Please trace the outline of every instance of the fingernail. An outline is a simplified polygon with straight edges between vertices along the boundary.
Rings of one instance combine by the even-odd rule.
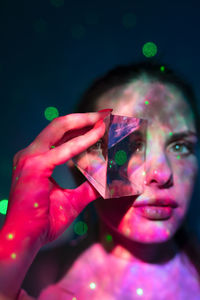
[[[101,119],[98,121],[97,122],[94,126],[94,128],[98,128],[102,125],[103,121],[103,119]]]
[[[101,113],[106,113],[106,112],[110,113],[114,110],[112,109],[104,109],[97,111]]]

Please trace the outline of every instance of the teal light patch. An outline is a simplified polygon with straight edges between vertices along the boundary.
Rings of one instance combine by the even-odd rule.
[[[157,53],[157,47],[155,43],[152,42],[148,42],[144,44],[142,49],[143,55],[149,58],[150,57],[152,57],[156,55]]]
[[[174,134],[171,132],[169,132],[169,136],[172,136]]]
[[[80,24],[76,24],[72,26],[70,32],[71,30],[71,33],[72,37],[76,39],[80,39],[84,38],[84,37],[86,33],[85,27]]]
[[[6,215],[8,204],[8,200],[6,199],[2,200],[0,202],[0,213],[4,215]]]
[[[145,100],[145,104],[148,105],[149,103],[149,101],[147,100]]]
[[[45,110],[44,114],[46,119],[50,121],[54,120],[53,119],[58,117],[59,115],[58,109],[55,107],[47,107]]]
[[[119,165],[124,165],[122,164],[126,163],[127,159],[127,155],[125,151],[124,150],[120,150],[116,152],[115,157],[115,162]]]
[[[64,5],[64,0],[50,0],[51,4],[56,7],[60,7]]]
[[[82,221],[78,221],[74,226],[74,232],[79,235],[83,235],[87,233],[88,229],[88,227],[86,223]]]
[[[122,18],[122,23],[124,27],[128,29],[129,28],[131,28],[135,26],[136,24],[136,16],[132,13],[126,13],[128,14],[124,14]]]
[[[161,72],[164,72],[165,71],[165,67],[163,66],[161,66],[160,69]]]

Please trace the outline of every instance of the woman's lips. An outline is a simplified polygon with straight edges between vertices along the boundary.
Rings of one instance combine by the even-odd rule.
[[[157,206],[149,205],[146,205],[142,206],[134,207],[134,212],[139,215],[149,219],[152,220],[164,220],[168,219],[172,216],[173,212],[173,210],[172,206],[161,206],[155,205]]]

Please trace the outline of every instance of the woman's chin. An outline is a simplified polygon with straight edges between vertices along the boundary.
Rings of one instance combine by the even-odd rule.
[[[160,232],[159,235],[155,235],[149,234],[145,235],[141,235],[129,228],[126,228],[126,229],[122,231],[118,229],[117,231],[122,235],[127,238],[131,241],[137,242],[140,243],[149,244],[158,243],[162,243],[166,242],[172,238],[172,236],[170,236],[166,230],[163,230],[163,232]]]

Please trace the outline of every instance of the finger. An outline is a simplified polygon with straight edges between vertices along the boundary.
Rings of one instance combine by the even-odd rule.
[[[34,153],[35,152],[36,148],[38,152],[42,151],[43,152],[47,150],[61,139],[65,133],[71,130],[80,129],[87,126],[93,126],[98,120],[103,118],[110,114],[111,110],[108,111],[106,111],[91,113],[77,113],[59,117],[54,119],[48,126],[43,129],[33,142],[30,147],[34,149]]]
[[[106,127],[102,119],[99,124],[96,124],[96,126],[84,135],[77,137],[45,153],[45,160],[47,165],[48,163],[48,169],[50,170],[54,169],[56,165],[59,165],[67,162],[68,160],[81,153],[94,144],[104,135]]]

